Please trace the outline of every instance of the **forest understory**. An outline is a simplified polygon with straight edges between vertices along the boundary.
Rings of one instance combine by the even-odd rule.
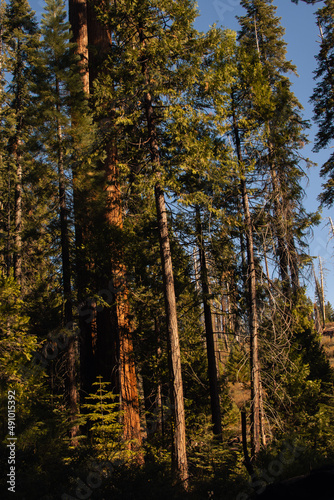
[[[289,78],[297,69],[286,57],[284,31],[272,0],[243,0],[238,32],[214,26],[204,33],[193,28],[198,12],[193,0],[45,0],[43,17],[38,21],[27,0],[0,1],[0,372],[1,428],[0,433],[1,499],[40,500],[245,499],[333,500],[334,448],[334,309],[326,299],[322,260],[310,256],[308,243],[314,227],[321,222],[321,207],[334,204],[334,155],[330,155],[318,174],[324,179],[318,212],[308,212],[302,186],[312,165],[303,152],[309,127]],[[330,150],[334,132],[334,0],[319,2],[316,18],[320,35],[314,94],[310,97],[318,130],[313,150]],[[307,297],[308,280],[315,282],[316,298]]]

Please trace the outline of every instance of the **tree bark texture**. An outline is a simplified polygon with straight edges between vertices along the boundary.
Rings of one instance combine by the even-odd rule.
[[[89,74],[88,65],[89,61],[88,52],[88,38],[87,15],[87,0],[69,0],[69,19],[71,26],[73,36],[73,40],[77,45],[76,53],[81,57],[80,62],[81,74],[84,92],[89,96]]]
[[[90,358],[94,360],[93,371],[101,371],[105,379],[112,382],[115,388],[120,391],[123,411],[124,438],[130,442],[129,446],[136,449],[141,445],[141,437],[138,395],[129,312],[128,296],[125,283],[126,270],[122,261],[122,251],[118,252],[112,242],[108,253],[101,265],[101,269],[95,269],[97,287],[108,290],[108,284],[112,281],[115,292],[115,305],[111,309],[104,308],[96,313],[96,350],[94,350],[94,339],[93,332],[88,330],[84,336],[86,362],[90,362]],[[99,1],[85,2],[81,0],[70,0],[70,11],[73,24],[73,34],[77,36],[78,52],[87,56],[89,63],[83,75],[84,86],[92,93],[93,83],[99,72],[100,63],[106,55],[110,46],[110,35],[104,25],[97,20],[95,6],[101,6]],[[106,224],[111,230],[115,228],[122,231],[122,207],[118,176],[116,148],[111,138],[107,147],[107,158],[101,166],[104,173],[104,181],[103,185],[105,205],[103,215]],[[85,50],[89,45],[89,54]],[[115,382],[116,377],[120,383]],[[105,246],[104,240],[101,244]]]
[[[185,419],[180,347],[177,320],[177,314],[173,271],[168,229],[167,213],[164,195],[161,186],[157,183],[155,187],[155,195],[158,225],[159,229],[160,250],[162,266],[164,287],[165,303],[168,337],[170,350],[171,380],[171,388],[174,422],[174,432],[173,449],[174,467],[185,489],[188,487],[188,470],[186,448]]]
[[[186,434],[181,359],[177,318],[177,313],[174,280],[168,226],[167,211],[163,189],[158,181],[154,189],[159,235],[160,251],[164,289],[165,306],[170,362],[170,372],[171,394],[172,406],[174,425],[173,448],[173,466],[175,471],[183,485],[184,489],[188,489],[188,469],[186,447]],[[151,95],[148,91],[145,95],[145,104],[147,124],[151,158],[152,163],[156,168],[160,169],[160,157],[155,123],[154,112]],[[143,73],[146,69],[143,65]]]

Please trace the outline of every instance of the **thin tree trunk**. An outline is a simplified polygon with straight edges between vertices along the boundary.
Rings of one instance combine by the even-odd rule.
[[[166,319],[170,351],[171,368],[172,402],[174,412],[174,438],[173,442],[174,452],[174,466],[185,489],[188,489],[188,470],[186,449],[185,422],[184,404],[182,379],[181,358],[177,320],[177,314],[175,292],[170,245],[169,239],[167,213],[165,202],[164,194],[161,186],[157,183],[155,187],[155,195],[158,225],[159,229],[160,250],[162,266],[164,287]]]
[[[292,233],[289,235],[286,222],[287,220],[287,212],[284,213],[284,206],[290,202],[284,199],[281,188],[281,185],[275,164],[273,152],[273,147],[270,138],[270,123],[267,123],[268,135],[268,143],[270,170],[271,179],[274,196],[274,212],[276,224],[277,250],[279,261],[280,274],[284,287],[288,294],[292,283],[292,288],[294,294],[299,286],[298,265],[296,252],[294,255],[290,254],[290,250],[295,249],[294,240]],[[257,28],[256,17],[254,15],[254,24],[257,50],[260,62],[262,62]],[[290,263],[290,276],[287,269]],[[267,60],[265,53],[264,60]]]
[[[258,453],[260,449],[260,386],[259,371],[258,348],[258,320],[256,298],[256,278],[254,256],[254,250],[252,224],[249,207],[248,194],[244,178],[241,182],[241,187],[245,218],[248,267],[248,283],[249,305],[250,342],[251,379],[251,397],[252,439],[252,456],[255,457]]]
[[[326,318],[325,296],[324,289],[324,281],[323,274],[322,261],[320,256],[319,258],[319,265],[320,277],[321,297],[321,305],[322,319],[322,323],[323,329],[325,328]]]
[[[254,459],[260,450],[261,441],[260,424],[260,414],[264,412],[261,407],[260,392],[260,371],[258,355],[258,322],[256,284],[256,275],[254,255],[253,230],[250,212],[247,188],[244,176],[240,182],[242,200],[246,232],[247,262],[247,267],[249,314],[250,342],[251,387],[251,440],[252,456]],[[237,155],[239,164],[242,168],[243,160],[242,162],[241,148],[238,125],[235,115],[233,113],[233,126]]]
[[[14,253],[13,257],[14,269],[14,276],[21,286],[21,292],[22,290],[22,154],[21,147],[22,141],[23,117],[20,115],[22,110],[21,87],[19,83],[15,93],[16,109],[15,107],[16,117],[16,134],[13,147],[13,153],[16,169],[14,215]],[[21,45],[20,41],[18,39],[17,46],[17,70],[18,74],[22,74],[23,68]]]
[[[229,296],[224,294],[224,290],[222,296],[222,315],[223,313],[222,320],[222,332],[224,339],[227,354],[228,353],[230,352],[229,339],[229,334],[234,331],[234,329],[232,325],[232,318],[230,300]],[[228,289],[227,292],[228,294]]]
[[[277,240],[277,249],[280,273],[284,288],[288,291],[290,288],[290,278],[288,270],[288,265],[289,261],[288,256],[288,251],[286,239],[287,234],[286,225],[286,213],[284,213],[282,195],[281,197],[280,183],[274,163],[271,144],[269,141],[269,151],[270,173],[274,199],[274,206],[275,228]]]
[[[7,276],[9,278],[13,263],[12,245],[11,236],[11,223],[12,225],[11,216],[12,218],[11,209],[11,170],[9,165],[7,169],[8,171],[8,177],[7,188],[8,192],[7,199],[7,211],[6,244],[6,255]]]
[[[296,249],[295,242],[292,229],[287,233],[288,247],[289,263],[291,282],[293,292],[295,295],[300,287],[299,274],[298,258],[298,254]]]
[[[160,250],[164,288],[165,308],[167,327],[170,362],[170,376],[172,407],[174,424],[173,449],[172,460],[173,458],[173,468],[181,481],[184,489],[188,489],[188,469],[186,449],[186,434],[183,389],[182,379],[181,358],[177,319],[177,313],[173,271],[172,260],[168,228],[167,211],[165,201],[164,193],[161,185],[157,182],[154,190],[159,234]],[[147,124],[150,147],[151,160],[154,166],[159,170],[160,164],[160,159],[151,93],[145,93],[145,104]],[[143,65],[143,73],[146,74],[145,62]]]
[[[15,216],[15,224],[14,241],[15,245],[14,254],[14,276],[18,283],[22,285],[22,156],[20,150],[20,140],[16,138],[16,142],[14,148],[14,155],[16,166],[15,198],[15,206],[14,210]]]
[[[162,354],[160,324],[159,317],[155,317],[154,323],[155,323],[154,327],[155,331],[155,336],[157,343],[157,356],[158,368],[157,372],[158,376],[158,382],[156,402],[157,418],[157,431],[161,432],[162,442],[164,441],[164,417],[163,398],[163,394],[161,376],[161,358]]]
[[[244,459],[244,463],[247,470],[250,476],[253,476],[254,472],[253,465],[248,453],[247,442],[247,429],[246,412],[242,410],[241,415],[241,420],[242,436],[242,440]]]
[[[142,440],[146,440],[148,435],[147,422],[145,412],[145,395],[143,378],[140,369],[137,368],[136,372],[137,376],[138,393],[139,401],[139,410],[141,426],[141,430]]]
[[[70,248],[68,224],[68,210],[66,204],[66,186],[64,170],[63,140],[61,126],[58,120],[57,126],[58,150],[58,168],[59,190],[60,223],[61,235],[62,273],[63,275],[63,288],[65,303],[65,323],[67,328],[71,325],[73,320],[72,309],[71,271],[70,258]],[[79,427],[74,422],[78,413],[78,399],[76,375],[76,338],[72,334],[68,340],[67,353],[67,362],[66,385],[68,403],[72,425],[70,430],[71,444],[76,446],[77,442],[75,439],[78,433]],[[58,96],[59,94],[59,84],[56,80],[56,90]],[[59,114],[60,108],[57,104],[57,111]]]
[[[207,266],[199,211],[197,207],[196,212],[196,224],[197,240],[200,258],[200,275],[202,290],[202,297],[203,303],[206,338],[206,342],[208,365],[208,371],[210,394],[211,409],[213,428],[213,433],[216,435],[222,435],[221,417],[217,371],[214,336],[211,309],[209,301],[209,286],[207,272]]]
[[[196,248],[195,246],[193,249],[193,261],[194,269],[195,285],[195,289],[199,294],[200,289],[199,278],[198,265]]]

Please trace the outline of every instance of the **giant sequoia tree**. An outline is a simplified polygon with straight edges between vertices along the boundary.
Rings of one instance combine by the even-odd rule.
[[[106,125],[96,114],[96,120],[99,130],[100,144],[105,151],[107,157],[98,161],[96,173],[99,195],[94,185],[82,190],[78,184],[74,184],[75,192],[78,280],[80,299],[85,301],[85,290],[89,290],[94,296],[99,290],[111,288],[112,292],[119,290],[113,299],[114,303],[111,309],[107,307],[97,309],[96,300],[87,300],[86,307],[92,320],[88,322],[83,312],[81,324],[81,360],[82,390],[87,393],[97,375],[102,374],[105,379],[112,381],[115,388],[120,393],[124,416],[124,434],[126,439],[140,444],[141,440],[138,397],[126,289],[124,285],[126,271],[122,262],[122,251],[116,239],[122,230],[122,201],[119,195],[119,187],[116,151],[112,137],[105,137],[104,132]],[[85,2],[69,2],[69,8],[74,37],[81,60],[80,65],[84,89],[88,92],[88,78],[90,82],[89,92],[92,93],[94,80],[102,70],[101,61],[108,56],[110,48],[110,31],[97,18],[97,5],[91,4],[87,7]],[[100,228],[99,236],[89,245],[94,226]],[[86,51],[89,42],[90,52]],[[108,120],[112,127],[111,116]],[[87,8],[90,13],[87,19]]]

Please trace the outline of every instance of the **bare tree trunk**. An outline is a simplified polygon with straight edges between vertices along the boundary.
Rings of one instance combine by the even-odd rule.
[[[322,324],[323,328],[325,328],[326,318],[325,296],[324,287],[324,283],[323,270],[321,257],[319,257],[319,265],[320,277],[321,297],[321,304],[322,320]]]
[[[317,311],[315,320],[317,331],[322,332],[325,326],[325,306],[324,291],[323,276],[321,260],[319,256],[320,279],[320,283],[317,277],[314,266],[312,263],[314,277],[316,288],[316,294],[318,298],[319,308],[315,303],[315,311]],[[320,310],[320,315],[319,313]]]
[[[260,384],[259,371],[258,348],[258,320],[256,298],[256,280],[254,256],[253,233],[249,205],[248,196],[245,179],[241,180],[241,187],[245,217],[246,231],[247,256],[248,262],[248,282],[249,304],[250,343],[251,379],[251,412],[252,426],[251,430],[252,434],[252,456],[255,457],[258,453],[260,449]]]
[[[169,239],[167,213],[163,191],[158,182],[155,187],[155,195],[158,225],[159,229],[160,250],[162,266],[164,287],[166,319],[170,351],[171,369],[170,378],[171,376],[173,414],[175,427],[174,430],[173,450],[174,466],[185,489],[188,489],[188,470],[186,449],[185,422],[184,404],[182,378],[181,359],[177,320],[177,314],[174,283],[170,245]]]
[[[247,188],[244,176],[240,182],[242,200],[244,215],[246,234],[247,260],[248,297],[249,305],[250,350],[251,380],[251,440],[252,456],[254,459],[260,450],[261,441],[260,422],[260,414],[264,412],[261,407],[260,392],[260,371],[258,355],[258,321],[256,283],[256,274],[254,256],[253,229],[250,212]],[[238,126],[235,114],[233,114],[233,126],[237,155],[239,164],[242,168],[242,157]]]
[[[15,221],[14,241],[15,245],[14,254],[14,276],[18,283],[22,285],[22,156],[20,150],[20,141],[17,137],[14,147],[14,155],[16,166],[15,198],[15,206],[14,210],[15,216]]]
[[[222,435],[221,417],[217,371],[214,336],[211,309],[209,301],[209,286],[207,272],[207,266],[200,217],[199,209],[197,207],[196,212],[196,224],[197,240],[200,258],[200,275],[202,290],[202,295],[204,314],[206,337],[206,341],[208,365],[208,372],[210,392],[211,411],[213,427],[213,433],[216,435]]]
[[[186,449],[186,433],[182,377],[181,360],[177,319],[177,313],[173,271],[168,226],[167,211],[165,201],[164,193],[161,185],[157,182],[154,189],[159,233],[160,251],[164,287],[165,309],[167,325],[168,338],[170,362],[170,378],[172,407],[174,424],[173,449],[172,460],[173,458],[173,468],[181,481],[184,489],[188,489],[188,469]],[[151,94],[147,92],[145,95],[145,104],[148,133],[150,144],[151,161],[158,170],[160,165],[160,159],[156,128],[154,118],[154,113]],[[143,73],[146,74],[145,62],[143,65]]]

